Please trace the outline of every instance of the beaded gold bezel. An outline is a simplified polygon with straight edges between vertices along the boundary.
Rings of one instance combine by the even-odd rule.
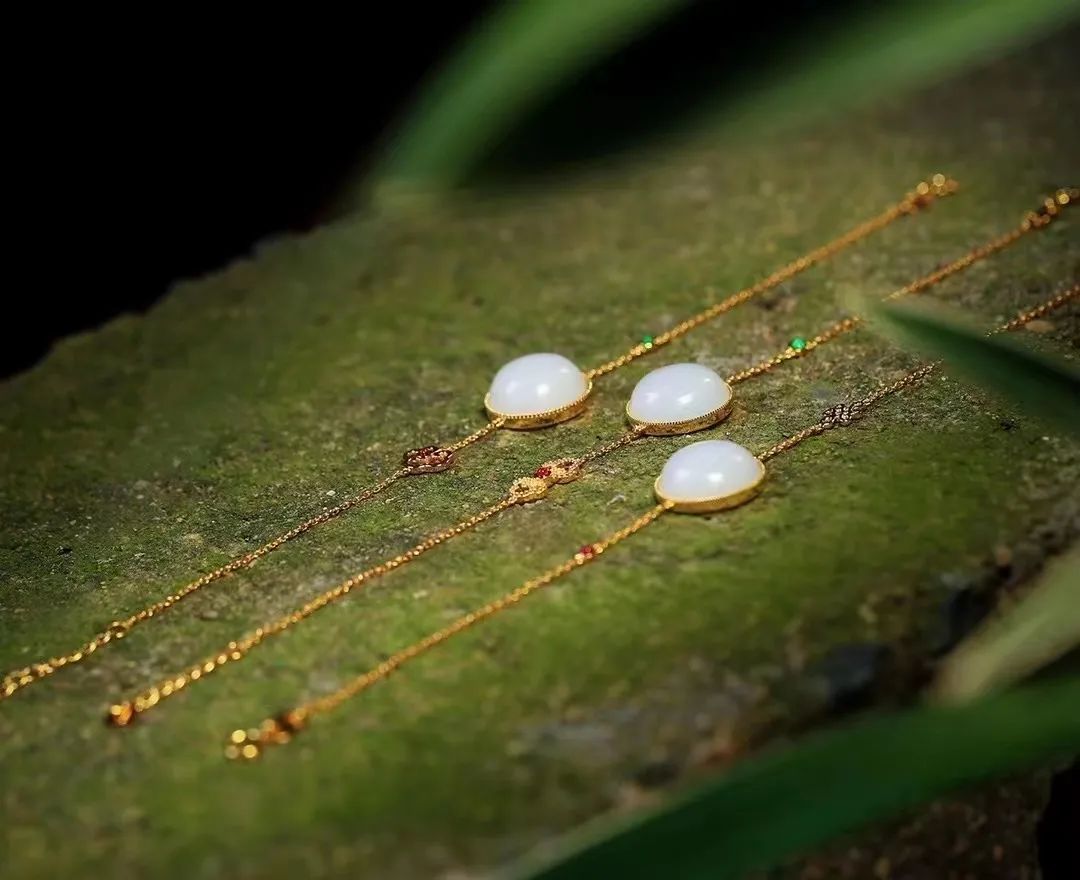
[[[527,430],[550,426],[570,420],[583,412],[586,407],[593,388],[592,382],[588,380],[586,389],[583,395],[571,403],[557,409],[534,414],[514,415],[500,412],[492,407],[490,403],[490,393],[485,395],[484,402],[485,409],[489,417],[493,420],[501,420],[501,427],[516,430]]]
[[[643,433],[654,436],[668,436],[688,434],[714,426],[725,420],[731,413],[734,402],[733,393],[725,404],[709,413],[694,419],[676,422],[649,422],[635,417],[630,411],[630,402],[626,403],[625,412],[628,420]]]
[[[755,457],[759,467],[758,477],[753,484],[735,493],[714,498],[700,499],[681,499],[668,497],[660,489],[660,477],[654,483],[654,494],[671,512],[693,514],[706,514],[735,508],[753,499],[760,491],[766,476],[765,464]]]

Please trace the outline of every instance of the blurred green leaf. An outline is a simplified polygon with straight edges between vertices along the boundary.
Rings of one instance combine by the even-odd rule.
[[[751,870],[766,868],[861,825],[890,816],[943,795],[958,787],[1030,767],[1080,749],[1080,679],[1069,678],[1026,688],[959,708],[925,708],[877,718],[813,737],[792,748],[751,759],[724,776],[681,797],[657,811],[613,825],[607,822],[569,839],[548,859],[538,857],[522,866],[515,876],[543,880],[592,880],[599,877],[736,878]]]
[[[597,57],[620,46],[652,22],[684,4],[686,0],[535,0],[505,3],[487,18],[420,98],[376,175],[376,179],[425,187],[456,184],[497,139],[536,102]]]
[[[904,346],[934,358],[941,358],[949,370],[989,391],[1005,398],[1027,413],[1072,434],[1080,434],[1080,372],[1068,363],[1039,354],[1018,343],[1011,334],[989,337],[939,304],[885,303],[873,308],[876,319],[872,325],[880,326]]]
[[[568,139],[579,156],[627,148],[631,142],[704,120],[732,136],[753,137],[770,128],[841,109],[931,81],[1015,45],[1029,41],[1078,15],[1080,0],[984,0],[978,3],[919,2],[849,6],[842,18],[824,23],[807,13],[809,26],[784,30],[746,59],[727,49],[681,62],[673,49],[661,74],[665,88],[649,100],[634,101],[617,120],[602,111],[602,96],[585,94],[591,105],[529,130],[527,141]],[[569,102],[581,97],[566,86],[579,83],[582,74],[686,5],[686,0],[535,0],[506,3],[489,16],[423,91],[371,175],[375,184],[432,190],[460,183],[485,163],[538,106],[562,88]],[[737,45],[745,10],[732,10],[724,19],[712,8],[717,47]]]
[[[885,98],[897,91],[927,83],[1014,46],[1027,42],[1073,19],[1080,11],[1079,0],[986,0],[976,3],[945,3],[923,0],[896,4],[871,4],[864,14],[852,15],[848,23],[817,40],[812,50],[778,73],[763,72],[760,84],[745,90],[742,100],[723,109],[726,122],[753,129],[778,121],[790,122],[792,118],[830,112],[873,99]],[[939,112],[928,106],[927,113]]]
[[[1053,662],[1080,645],[1080,546],[1056,562],[1023,600],[1004,616],[993,620],[950,655],[943,664],[933,690],[935,698],[943,702],[966,701],[1013,683]]]

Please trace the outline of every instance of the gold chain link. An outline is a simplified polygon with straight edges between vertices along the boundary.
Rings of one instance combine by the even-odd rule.
[[[440,544],[472,529],[516,503],[510,495],[495,504],[447,529],[430,536],[403,553],[365,570],[317,596],[293,611],[251,632],[238,640],[230,641],[222,650],[211,655],[182,672],[167,678],[128,701],[111,706],[107,718],[114,726],[127,726],[139,715],[157,705],[160,701],[178,693],[189,685],[210,675],[226,664],[240,660],[261,643],[297,625],[324,607],[342,598],[369,581],[396,569],[419,557]]]
[[[840,424],[846,425],[860,417],[863,411],[874,405],[880,400],[922,380],[940,367],[942,362],[936,361],[917,368],[893,383],[883,386],[860,400],[835,406],[827,410],[819,422],[781,441],[760,455],[759,460],[766,461],[792,448],[810,437],[818,435]],[[1011,320],[987,332],[988,337],[1015,330],[1071,302],[1080,298],[1080,282],[1032,308],[1021,312]]]
[[[401,567],[440,545],[467,532],[510,507],[546,498],[551,486],[577,480],[586,464],[621,448],[643,436],[643,428],[635,427],[612,441],[595,448],[581,457],[559,459],[540,466],[532,475],[515,480],[504,497],[484,510],[448,528],[429,536],[409,550],[362,572],[325,591],[294,610],[226,645],[200,662],[163,680],[129,699],[110,705],[105,719],[114,727],[128,727],[140,716],[194,683],[202,680],[225,665],[243,659],[259,645],[297,625],[318,611],[346,597],[355,589],[365,586],[371,581]]]
[[[766,461],[792,448],[810,437],[818,435],[839,425],[847,425],[861,417],[862,413],[882,399],[898,392],[920,381],[941,367],[942,361],[935,361],[915,369],[894,382],[883,386],[860,400],[836,405],[825,412],[820,421],[781,441],[758,456],[760,460]],[[1016,317],[986,333],[988,337],[1015,330],[1052,311],[1080,298],[1080,283],[1073,285],[1035,307],[1019,313]]]
[[[1080,297],[1080,283],[1076,283],[1059,294],[1041,304],[1019,314],[1014,318],[991,331],[989,335],[997,335],[1005,332],[1009,332],[1033,321]]]
[[[502,596],[458,618],[453,622],[392,654],[388,658],[331,693],[267,718],[256,728],[233,730],[224,754],[229,758],[250,760],[259,757],[266,746],[286,744],[316,716],[330,712],[388,677],[410,661],[423,655],[457,635],[516,605],[534,593],[598,558],[606,551],[656,521],[674,505],[666,500],[599,542],[584,545],[573,556]],[[826,410],[818,421],[777,443],[757,457],[764,462],[788,451],[808,439],[834,429],[851,425],[881,401],[922,381],[938,367],[938,362],[917,367],[898,379],[853,402],[838,404]],[[987,335],[1013,330],[1080,297],[1080,283],[1070,288],[991,331]]]
[[[1064,209],[1080,200],[1080,188],[1063,188],[1046,198],[1038,211],[1027,213],[1017,228],[1009,231],[976,248],[942,267],[917,279],[887,295],[884,300],[889,301],[920,294],[977,263],[1007,248],[1032,231],[1044,229],[1057,218]],[[800,339],[798,345],[791,344],[775,354],[728,377],[727,382],[732,385],[769,372],[785,362],[802,357],[824,344],[854,330],[863,323],[863,317],[851,316],[840,320],[812,338]],[[1054,308],[1049,303],[1043,307]]]
[[[107,717],[114,726],[127,726],[144,712],[157,706],[160,702],[229,662],[241,659],[270,636],[277,635],[319,610],[349,594],[356,585],[365,584],[415,558],[440,543],[471,529],[476,523],[469,519],[419,544],[410,555],[401,556],[366,571],[311,600],[299,609],[256,630],[238,641],[233,641],[204,661],[127,700],[111,705]],[[580,457],[542,465],[532,476],[517,480],[505,499],[481,514],[482,522],[514,504],[542,500],[552,484],[576,479],[585,465],[611,453],[645,436],[646,426],[637,425],[615,439],[597,447]],[[1002,236],[987,245],[974,249],[962,258],[901,288],[906,293],[922,291],[969,266],[978,259],[984,258],[1007,246],[1000,243],[1008,236]],[[811,426],[764,454],[765,460],[824,430],[821,426]],[[858,325],[858,318],[847,318],[816,338],[812,350]],[[791,358],[782,353],[742,374],[747,378],[766,372],[775,364]],[[471,441],[499,427],[493,422],[467,440]],[[566,471],[562,478],[550,472],[561,465]],[[885,299],[896,298],[896,291]]]
[[[590,463],[630,444],[646,435],[647,426],[639,423],[612,441],[594,448],[580,457],[581,464]]]
[[[581,549],[571,558],[539,576],[529,580],[514,590],[460,617],[452,623],[395,653],[364,674],[355,678],[343,687],[325,696],[266,720],[258,729],[233,731],[225,754],[231,758],[253,759],[258,756],[263,745],[287,743],[292,735],[304,727],[310,717],[328,712],[387,677],[403,665],[485,620],[513,606],[579,567],[587,564],[604,552],[652,523],[668,509],[668,503],[656,506],[619,531],[600,542]]]
[[[859,400],[853,402],[838,404],[828,409],[818,422],[803,429],[779,442],[759,455],[759,460],[765,462],[785,452],[789,451],[811,437],[817,436],[837,427],[845,427],[860,418],[864,412],[881,400],[919,382],[936,368],[936,363],[917,368],[893,383],[881,387],[874,392]]]
[[[53,674],[60,669],[80,662],[112,642],[121,640],[135,626],[167,611],[180,601],[210,584],[246,567],[290,541],[381,493],[405,476],[442,472],[455,464],[456,453],[485,438],[505,424],[506,418],[499,417],[458,441],[444,446],[431,445],[406,452],[404,466],[352,498],[304,522],[260,547],[192,581],[171,594],[124,619],[114,621],[75,650],[10,671],[0,681],[0,702],[18,691]],[[921,182],[898,203],[874,218],[855,227],[831,242],[794,261],[756,284],[709,308],[658,337],[650,343],[636,346],[626,354],[585,374],[591,379],[607,374],[652,350],[667,343],[877,231],[882,229],[901,217],[913,214],[927,207],[937,199],[950,195],[958,189],[958,182],[936,173],[930,180]]]
[[[483,439],[504,425],[506,421],[506,417],[499,417],[492,420],[478,430],[456,442],[445,447],[444,448],[452,452],[457,452]]]
[[[169,610],[176,604],[208,585],[238,570],[248,567],[284,544],[375,496],[408,474],[408,469],[402,468],[351,498],[305,521],[254,550],[202,575],[174,592],[125,618],[115,620],[103,631],[93,636],[81,647],[69,653],[56,656],[10,672],[4,676],[0,689],[0,700],[9,697],[18,690],[50,675],[63,667],[78,663],[113,641],[122,639],[138,625]]]
[[[383,479],[341,503],[297,525],[255,549],[195,579],[172,593],[125,618],[115,620],[104,630],[90,638],[85,644],[71,652],[40,661],[7,673],[0,684],[0,700],[12,696],[15,692],[52,674],[62,668],[82,661],[106,645],[124,638],[136,626],[167,611],[179,602],[212,583],[251,565],[288,542],[337,517],[378,495],[405,477],[434,471],[415,461],[398,469]],[[495,419],[476,431],[443,448],[455,452],[474,444],[499,428],[505,420]],[[406,461],[417,452],[426,452],[431,447],[406,453]]]
[[[646,342],[640,343],[618,357],[594,368],[586,373],[588,378],[593,379],[614,371],[651,352],[685,335],[698,327],[768,291],[866,237],[886,227],[899,218],[912,214],[930,205],[936,199],[948,196],[957,190],[958,184],[944,175],[935,173],[930,181],[922,181],[898,203],[833,240],[800,257],[752,285],[711,306]]]

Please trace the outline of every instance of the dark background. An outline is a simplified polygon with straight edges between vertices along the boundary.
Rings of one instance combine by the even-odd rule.
[[[10,43],[25,42],[28,63],[8,86],[7,131],[17,157],[8,171],[22,246],[14,256],[27,264],[22,289],[9,290],[8,332],[0,354],[0,371],[5,375],[30,367],[62,336],[98,325],[121,312],[143,310],[164,294],[172,281],[213,271],[274,231],[307,229],[323,220],[346,172],[371,155],[383,131],[420,83],[490,2],[463,0],[450,4],[406,4],[356,17],[306,15],[299,20],[243,21],[165,15],[151,23],[133,18],[71,20],[65,11],[63,31],[44,21],[8,32]]]
[[[57,339],[153,304],[175,280],[205,274],[246,252],[255,242],[278,231],[302,231],[329,219],[346,175],[374,159],[415,92],[497,0],[460,0],[451,4],[400,4],[357,12],[241,20],[173,13],[151,20],[66,13],[62,20],[9,28],[9,42],[23,51],[8,89],[7,130],[17,158],[9,165],[10,212],[18,227],[15,263],[26,263],[22,281],[10,289],[6,340],[0,351],[0,376],[32,367]],[[769,68],[795,63],[821,30],[840,23],[860,5],[852,0],[774,0],[765,16],[717,2],[695,2],[536,108],[484,165],[487,181],[538,174],[597,157],[674,129],[702,97],[716,98]]]

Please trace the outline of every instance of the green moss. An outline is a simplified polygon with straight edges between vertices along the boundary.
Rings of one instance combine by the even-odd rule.
[[[212,277],[178,286],[155,310],[62,343],[43,365],[2,388],[2,669],[72,644],[94,627],[270,537],[393,469],[405,448],[462,435],[483,422],[478,403],[492,370],[518,352],[553,348],[593,365],[873,213],[939,166],[962,180],[966,191],[604,381],[587,416],[544,433],[504,433],[466,453],[455,472],[410,480],[134,633],[124,644],[0,706],[5,862],[11,877],[146,873],[167,877],[272,876],[427,876],[456,867],[496,864],[600,811],[637,802],[639,769],[659,760],[695,771],[714,754],[803,725],[821,711],[801,684],[803,664],[844,640],[885,640],[910,667],[927,661],[926,639],[950,584],[980,581],[1004,546],[1021,574],[1077,531],[1080,450],[953,381],[938,379],[856,427],[807,443],[775,462],[766,495],[740,512],[703,519],[670,517],[548,592],[400,673],[255,767],[223,764],[222,737],[301,697],[323,692],[397,648],[625,523],[651,503],[651,479],[680,440],[649,440],[609,457],[546,503],[510,512],[276,641],[127,732],[106,731],[99,719],[108,700],[174,670],[309,595],[490,500],[545,459],[588,448],[621,430],[621,403],[645,370],[678,357],[732,371],[836,320],[855,297],[881,294],[1012,225],[1051,184],[1075,179],[1080,120],[1068,113],[1070,48],[1066,41],[886,108],[749,148],[696,144],[646,167],[623,166],[539,193],[402,214],[370,213],[301,238],[277,240]],[[824,407],[898,375],[911,360],[863,331],[743,386],[723,433],[758,450],[814,419]],[[1050,294],[1080,260],[1074,217],[934,291],[993,322]],[[1075,354],[1080,317],[1058,314],[1040,344]]]

